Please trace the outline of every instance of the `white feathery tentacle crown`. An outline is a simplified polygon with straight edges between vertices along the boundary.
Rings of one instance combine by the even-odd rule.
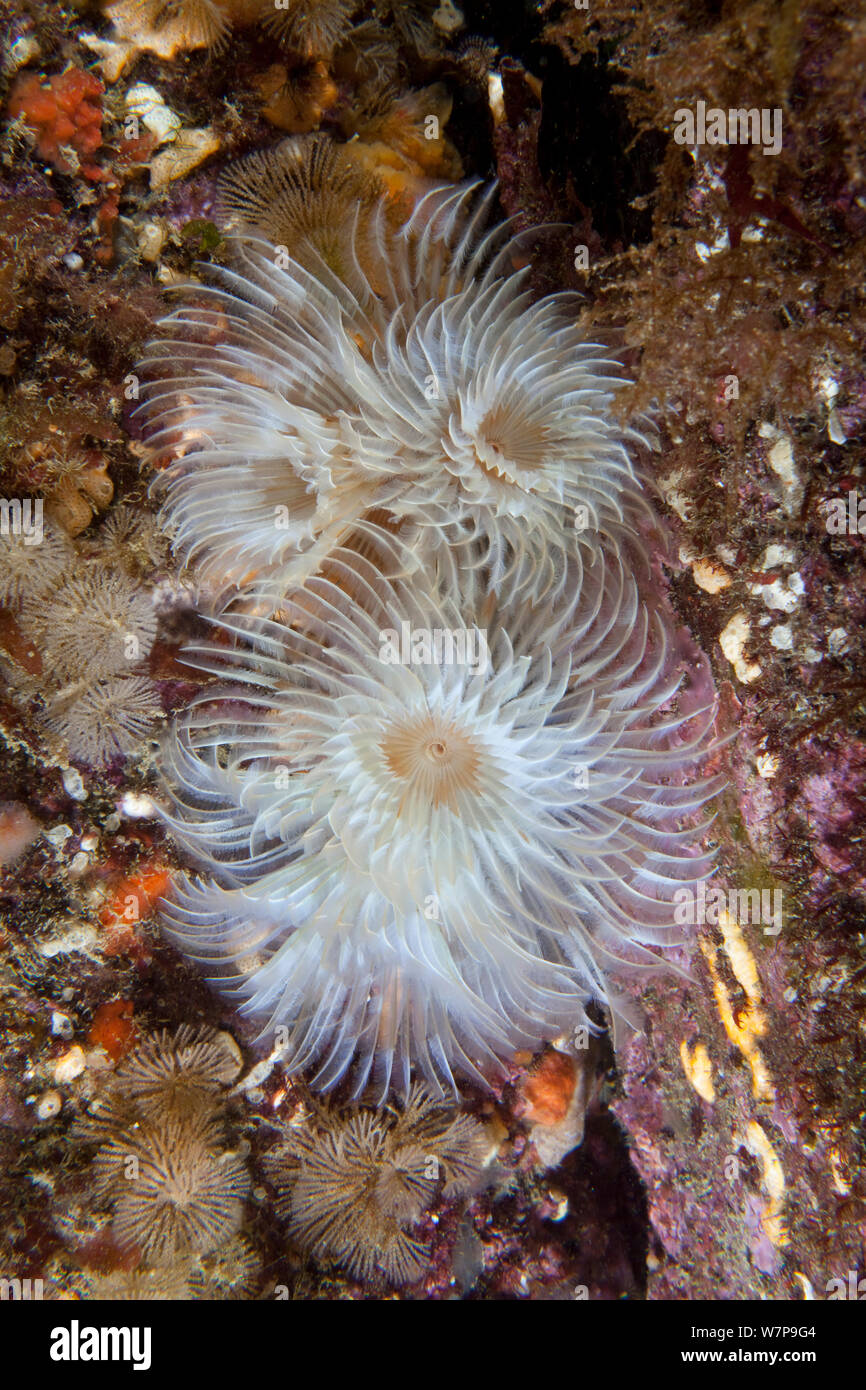
[[[493,194],[468,186],[429,194],[398,235],[379,216],[377,289],[355,265],[351,290],[323,264],[317,274],[249,234],[235,240],[232,266],[191,290],[146,358],[150,380],[141,409],[153,454],[174,457],[158,481],[175,547],[207,581],[236,595],[215,623],[219,640],[187,650],[187,661],[217,678],[176,720],[161,754],[168,826],[195,866],[176,883],[163,914],[173,940],[268,1030],[282,1028],[288,1065],[325,1089],[350,1076],[353,1092],[408,1090],[413,1068],[436,1090],[504,1074],[509,1056],[585,1023],[590,1000],[626,1012],[611,980],[624,968],[660,964],[658,949],[675,941],[674,892],[710,872],[695,816],[721,783],[696,771],[713,746],[714,703],[694,696],[663,601],[653,599],[639,527],[652,515],[612,406],[616,366],[578,333],[567,294],[534,302],[508,225],[483,233]]]

